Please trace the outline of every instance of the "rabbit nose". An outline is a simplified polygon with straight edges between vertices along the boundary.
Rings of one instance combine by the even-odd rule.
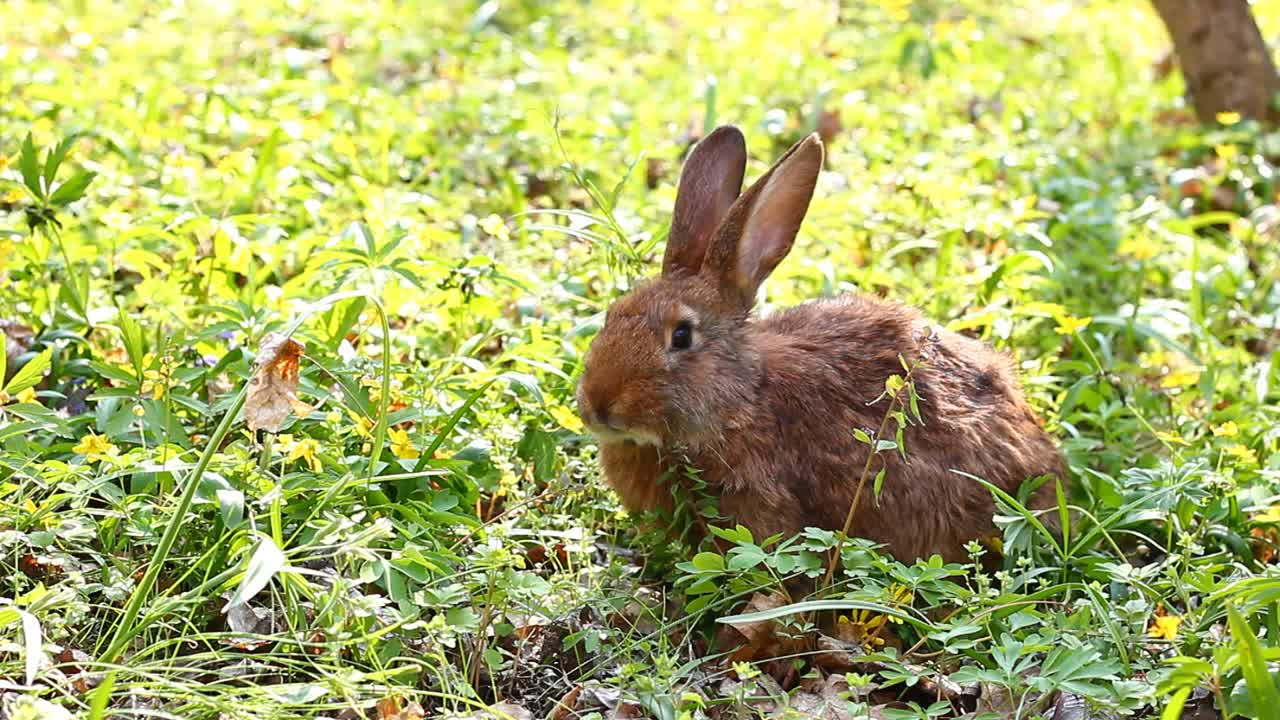
[[[612,428],[614,427],[611,421],[610,411],[613,404],[612,400],[604,396],[600,390],[584,383],[579,387],[578,398],[579,412],[583,419],[589,425]]]

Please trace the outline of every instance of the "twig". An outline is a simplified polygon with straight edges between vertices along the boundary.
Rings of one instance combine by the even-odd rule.
[[[852,528],[854,518],[874,460],[879,454],[877,450],[879,441],[886,431],[895,409],[903,392],[907,392],[911,388],[912,376],[919,365],[918,361],[908,369],[902,385],[891,398],[879,427],[872,438],[872,444],[863,467],[854,496],[831,556],[827,572],[822,583],[823,593],[830,587],[837,566],[841,561],[844,542]]]

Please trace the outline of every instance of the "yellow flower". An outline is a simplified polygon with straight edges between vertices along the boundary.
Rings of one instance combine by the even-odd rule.
[[[1063,335],[1072,335],[1088,326],[1093,318],[1089,317],[1079,318],[1067,315],[1060,318],[1055,331]]]
[[[287,442],[288,452],[285,462],[292,462],[300,459],[304,460],[310,469],[314,472],[318,472],[323,468],[317,454],[321,448],[318,441],[313,438],[305,438],[299,441],[293,442],[291,436]]]
[[[1190,442],[1186,440],[1178,434],[1162,431],[1157,431],[1156,434],[1157,438],[1163,442],[1172,445],[1180,445],[1187,446],[1191,444]]]
[[[1269,509],[1253,518],[1254,522],[1270,524],[1280,524],[1280,505],[1272,505]]]
[[[118,450],[112,443],[103,436],[93,433],[89,433],[73,448],[73,452],[87,456],[89,462],[95,462],[113,457],[117,454]]]
[[[1176,640],[1179,628],[1182,621],[1182,617],[1175,615],[1158,615],[1153,618],[1152,623],[1148,630],[1149,637],[1158,638],[1162,638],[1166,640],[1172,641]]]
[[[1148,235],[1142,234],[1127,239],[1120,244],[1118,251],[1139,261],[1145,261],[1157,256],[1161,248],[1159,244]]]
[[[1255,452],[1247,446],[1242,444],[1237,443],[1224,448],[1226,453],[1236,458],[1243,463],[1247,464],[1256,465],[1258,460]]]
[[[496,238],[501,241],[505,241],[509,240],[509,231],[505,222],[501,217],[495,214],[491,214],[479,222],[480,228],[486,233]]]
[[[1196,368],[1192,367],[1190,368],[1182,368],[1171,371],[1162,379],[1160,385],[1162,388],[1169,389],[1188,386],[1195,384],[1199,380],[1200,374],[1200,370]]]
[[[390,446],[393,453],[397,458],[404,459],[415,459],[419,457],[420,453],[413,445],[407,431],[391,428],[387,431],[391,442]]]
[[[557,404],[549,407],[549,414],[556,420],[558,424],[574,433],[581,433],[584,428],[582,421],[575,413],[562,405]]]
[[[1232,144],[1215,145],[1215,152],[1218,157],[1224,160],[1228,161],[1235,157],[1238,153],[1238,147]]]
[[[1236,112],[1220,112],[1216,114],[1216,120],[1223,125],[1232,125],[1238,123],[1242,119],[1240,114]]]
[[[358,413],[350,408],[346,408],[347,414],[353,422],[356,432],[360,435],[366,438],[370,438],[372,434],[371,432],[374,426],[374,422],[368,417]]]
[[[1232,421],[1228,421],[1220,425],[1212,428],[1213,435],[1219,437],[1235,437],[1239,432],[1236,424]]]
[[[836,635],[844,640],[857,642],[867,649],[872,650],[884,644],[884,640],[878,634],[886,623],[886,616],[874,613],[864,609],[854,610],[851,616],[840,616],[837,621]]]
[[[21,391],[16,395],[16,400],[20,403],[32,403],[37,401],[35,388],[28,388]]]

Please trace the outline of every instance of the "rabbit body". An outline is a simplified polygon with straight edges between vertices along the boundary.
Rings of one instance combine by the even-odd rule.
[[[838,530],[843,526],[872,447],[854,436],[855,427],[874,434],[890,406],[885,380],[905,373],[900,358],[919,363],[912,376],[922,420],[904,429],[905,458],[894,449],[871,460],[872,475],[884,464],[886,475],[878,497],[867,484],[853,520],[852,533],[884,544],[900,560],[940,553],[948,562],[965,559],[964,542],[993,534],[991,491],[961,472],[983,478],[1013,495],[1027,479],[1048,475],[1066,479],[1060,454],[1025,400],[1009,360],[974,339],[931,327],[914,309],[856,294],[806,303],[755,321],[748,318],[757,287],[789,249],[809,201],[823,153],[816,136],[800,142],[743,196],[738,195],[746,152],[737,130],[721,128],[698,145],[685,164],[662,277],[642,285],[610,307],[604,328],[591,345],[578,395],[580,414],[599,441],[603,474],[630,511],[672,507],[667,471],[685,462],[696,468],[731,523],[743,524],[759,539],[775,533],[793,534],[809,526]],[[1036,490],[1029,506],[1042,509],[1053,502],[1052,482]]]

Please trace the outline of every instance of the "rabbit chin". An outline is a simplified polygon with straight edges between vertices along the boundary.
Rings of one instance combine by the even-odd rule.
[[[626,430],[595,426],[587,426],[588,430],[597,440],[601,444],[615,444],[628,443],[661,447],[662,443],[660,437],[656,434],[642,430]]]

